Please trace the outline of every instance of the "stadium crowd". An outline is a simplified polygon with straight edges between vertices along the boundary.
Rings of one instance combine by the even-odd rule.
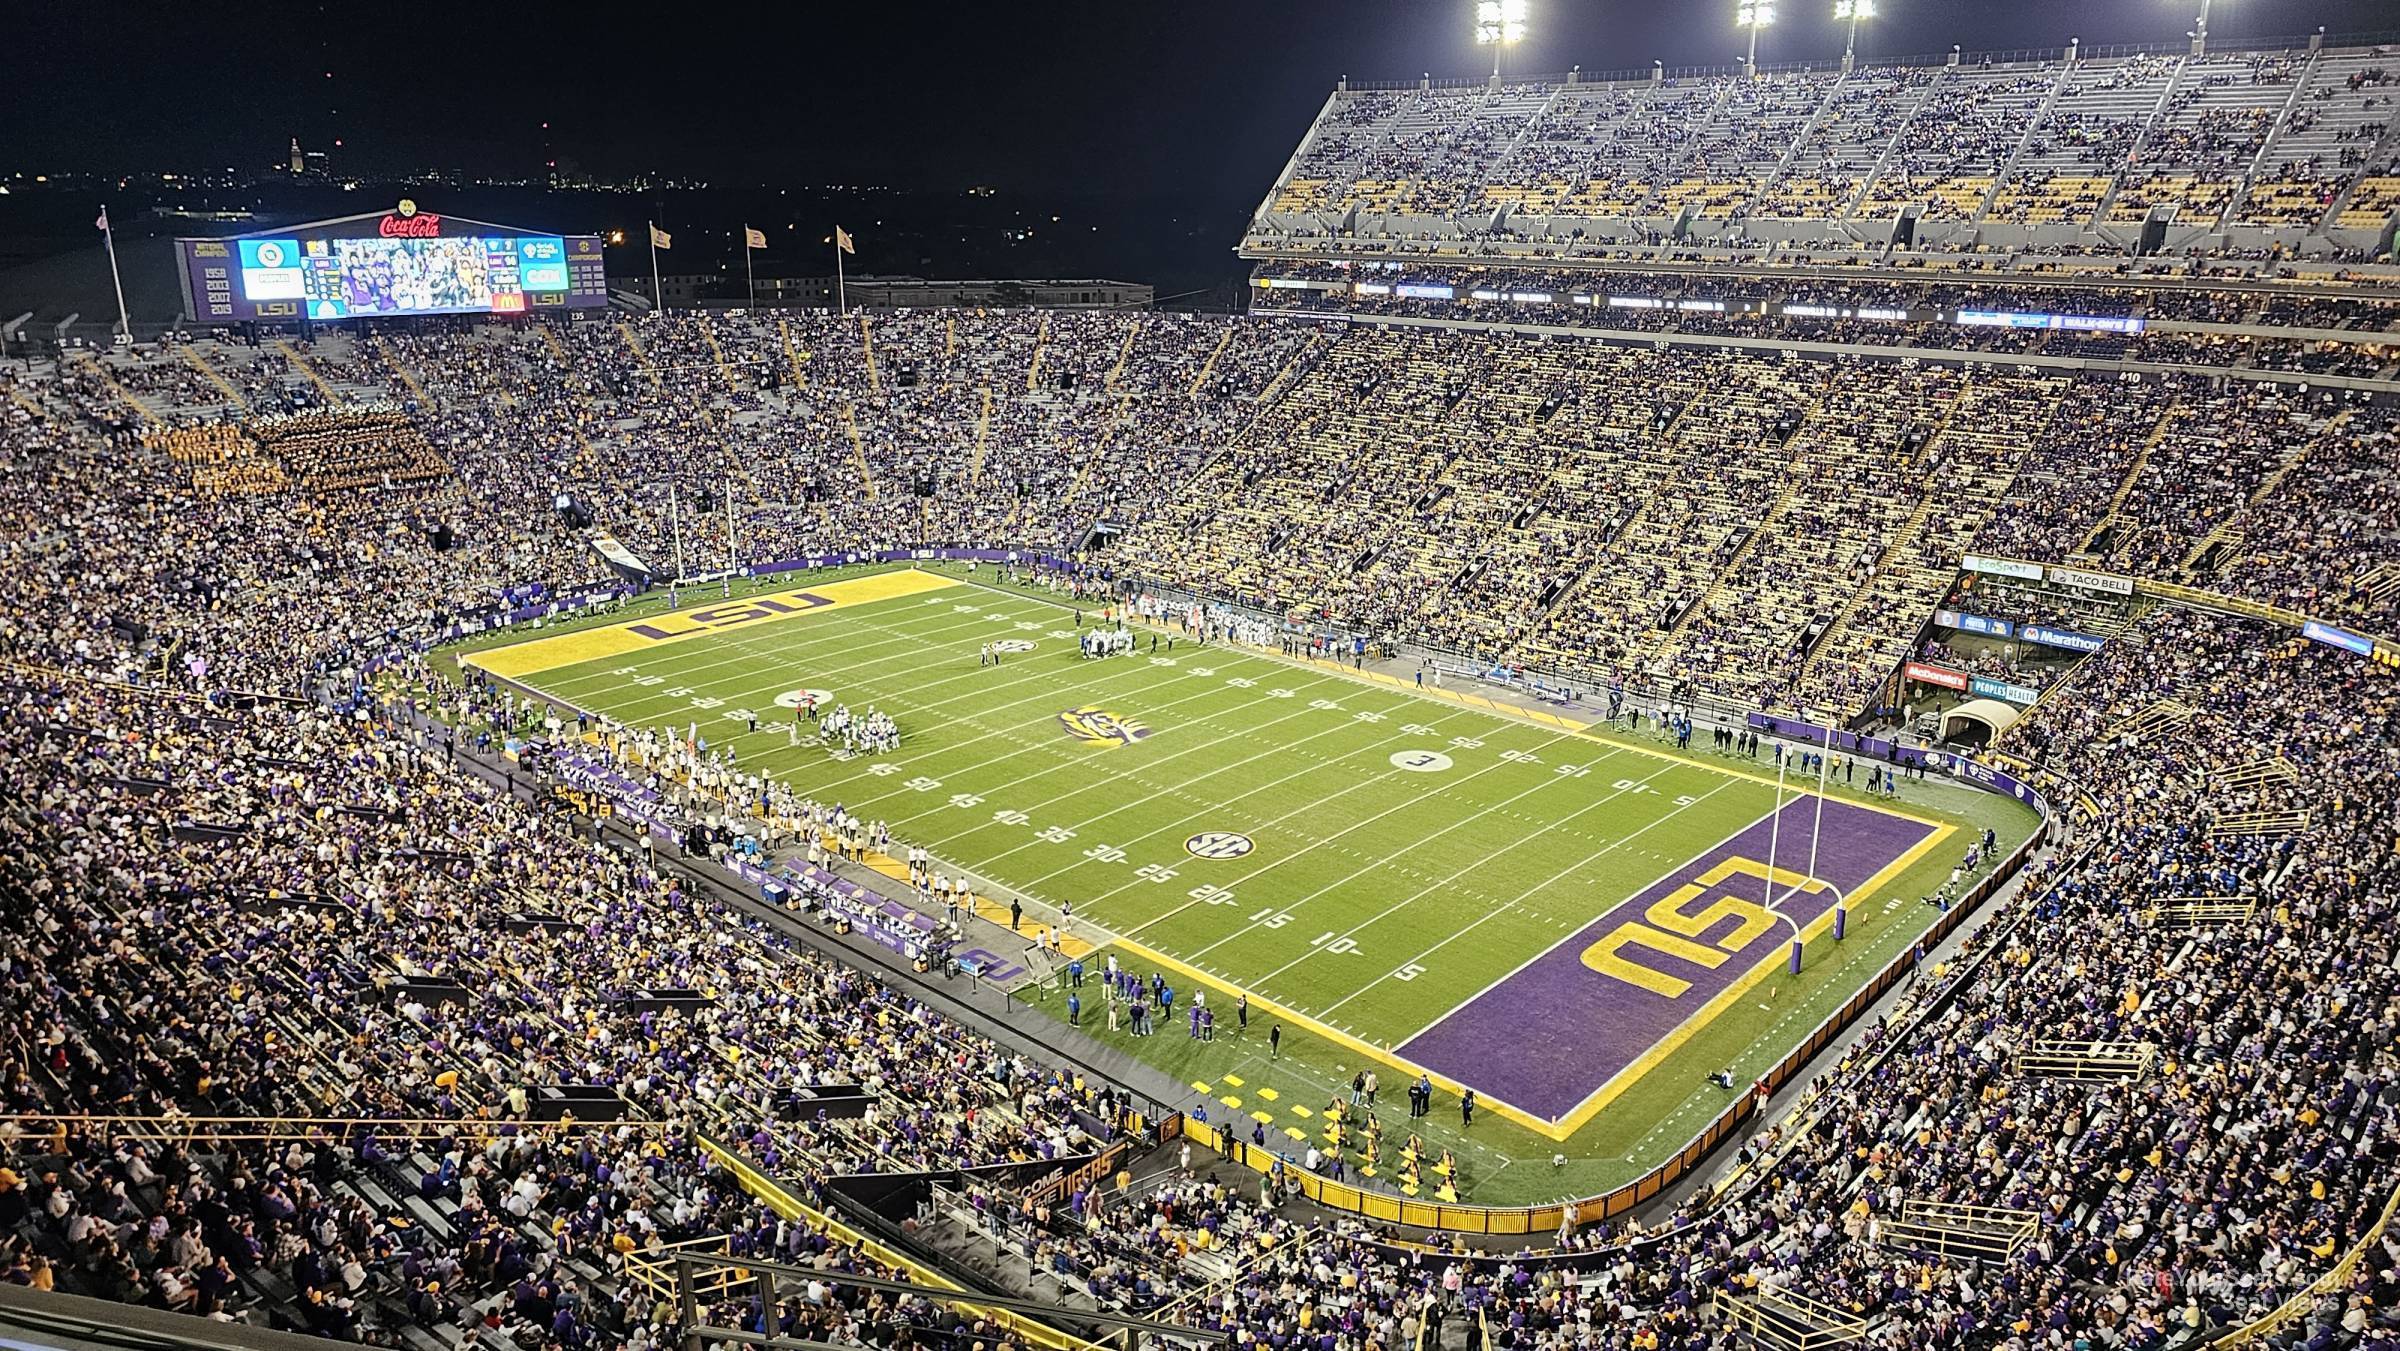
[[[1965,548],[2188,579],[2387,629],[2396,586],[2361,561],[2392,534],[2396,430],[2385,408],[2243,382],[1828,364],[1253,320],[936,311],[872,317],[697,315],[618,324],[450,326],[261,352],[210,343],[0,380],[4,808],[9,1111],[164,1117],[140,1128],[62,1121],[7,1136],[0,1222],[10,1280],[366,1340],[480,1326],[532,1345],[652,1347],[677,1331],[644,1257],[689,1239],[830,1273],[771,1312],[729,1293],[715,1314],[856,1345],[996,1347],[1006,1334],[837,1281],[883,1268],[827,1226],[776,1216],[739,1189],[701,1133],[797,1179],[1072,1158],[1115,1129],[1117,1091],[1007,1048],[695,887],[651,851],[613,847],[506,781],[473,774],[421,717],[490,724],[492,692],[442,683],[408,653],[457,617],[613,581],[556,509],[562,491],[639,554],[699,569],[895,542],[1081,550],[1104,521],[1126,573],[1382,635],[1705,686],[1757,707],[1862,706],[1951,588]],[[2394,690],[2356,660],[2259,623],[2156,609],[2067,676],[2003,744],[2093,795],[2080,840],[1916,993],[1921,1025],[1880,1029],[1808,1095],[1803,1128],[1765,1131],[1738,1192],[1640,1226],[1590,1224],[1555,1241],[1574,1257],[1493,1262],[1404,1246],[1198,1169],[1034,1214],[997,1189],[970,1203],[1031,1259],[1107,1305],[1164,1309],[1248,1345],[1340,1351],[1465,1335],[1536,1349],[1714,1346],[1728,1301],[1799,1295],[1868,1320],[1887,1346],[2163,1346],[2256,1316],[2309,1285],[2373,1220],[2393,1171]],[[2017,1247],[1976,1267],[1888,1236],[1924,1203],[1989,1206],[2029,1217]],[[2139,1047],[2141,1073],[2067,1080],[2024,1059],[2044,1039]],[[2315,1314],[2329,1339],[2392,1306],[2388,1255]],[[625,1120],[522,1125],[553,1093],[592,1085],[614,1094]],[[1973,596],[1980,613],[2049,620],[2073,600],[1994,585]],[[867,1087],[869,1113],[836,1120],[787,1109],[804,1089]],[[398,653],[423,710],[369,691],[369,661]],[[272,1140],[222,1139],[209,1116],[288,1121]],[[2213,927],[2176,919],[2200,899],[2241,910]],[[770,815],[806,825],[813,804],[768,792]]]

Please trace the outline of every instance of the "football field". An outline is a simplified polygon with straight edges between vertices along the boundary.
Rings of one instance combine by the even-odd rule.
[[[541,636],[503,635],[464,659],[576,708],[736,748],[742,766],[875,821],[999,898],[1023,898],[1030,927],[1071,907],[1076,952],[1096,971],[1108,955],[1175,988],[1174,1015],[1149,1037],[1110,1028],[1098,984],[1081,990],[1084,1030],[1170,1071],[1213,1118],[1297,1151],[1325,1136],[1324,1112],[1362,1070],[1376,1071],[1389,1149],[1412,1130],[1458,1153],[1460,1194],[1496,1204],[1595,1192],[1649,1168],[1724,1106],[1711,1071],[1754,1072],[1797,1042],[1937,916],[1920,902],[1989,824],[2010,844],[2032,827],[2029,811],[1964,790],[1920,788],[1900,803],[1777,785],[1773,758],[1679,752],[1651,737],[1589,732],[1558,713],[1509,713],[1476,696],[1304,662],[1141,631],[1134,655],[1083,659],[1077,632],[1098,622],[1038,590],[985,585],[954,571],[899,569],[823,575]],[[803,691],[895,717],[904,739],[895,753],[847,757],[787,731]],[[997,911],[982,945],[1007,967],[1044,968]],[[1439,1087],[1434,1116],[1411,1122],[1402,1087],[1423,1073]],[[1187,1012],[1197,991],[1217,1019],[1213,1041],[1191,1036]],[[1470,1087],[1481,1101],[1469,1126],[1457,1098]],[[1063,1019],[1065,992],[1053,989],[1041,1006]],[[1794,940],[1806,945],[1802,974],[1787,970]],[[1006,649],[999,665],[978,665],[984,644]]]

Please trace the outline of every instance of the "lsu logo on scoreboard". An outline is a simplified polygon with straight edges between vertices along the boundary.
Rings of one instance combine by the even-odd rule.
[[[1108,748],[1130,744],[1151,734],[1151,730],[1145,725],[1094,705],[1084,705],[1058,714],[1060,725],[1071,735],[1081,740]]]

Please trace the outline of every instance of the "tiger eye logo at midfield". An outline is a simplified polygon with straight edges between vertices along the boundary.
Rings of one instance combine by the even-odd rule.
[[[1108,748],[1130,744],[1151,734],[1151,728],[1094,705],[1085,705],[1058,714],[1062,728],[1078,739]]]

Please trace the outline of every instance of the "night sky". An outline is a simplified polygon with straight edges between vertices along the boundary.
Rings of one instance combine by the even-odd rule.
[[[1185,4],[667,5],[648,23],[634,5],[454,4],[444,0],[248,0],[213,5],[130,0],[121,4],[16,5],[0,47],[0,175],[73,172],[114,176],[280,166],[294,134],[312,151],[332,149],[334,175],[389,181],[429,170],[540,183],[550,161],[619,183],[632,175],[708,180],[711,193],[519,194],[419,186],[436,209],[545,229],[627,229],[652,216],[678,231],[677,267],[739,269],[739,224],[762,223],[780,241],[842,219],[860,236],[860,269],[932,276],[1110,276],[1142,280],[1201,304],[1240,304],[1239,232],[1338,79],[1480,78],[1491,54],[1471,41],[1472,0],[1202,0]],[[2060,47],[2072,33],[2091,45],[2181,42],[2200,0],[1879,0],[1884,13],[1861,31],[1863,59]],[[1732,0],[1531,0],[1530,37],[1505,57],[1508,71],[1535,75],[1733,64],[1743,49]],[[82,231],[97,200],[112,200],[130,226],[147,200],[193,200],[152,188],[14,197],[0,208],[0,260],[89,251]],[[2400,28],[2400,0],[2216,0],[2211,32],[2219,41]],[[1780,22],[1762,36],[1761,63],[1836,60],[1844,39],[1830,0],[1780,0]],[[357,209],[355,198],[281,190],[232,200],[288,220]],[[23,302],[58,310],[98,304],[99,272],[80,294],[60,295],[46,278],[0,279]],[[157,260],[137,266],[132,289],[173,308],[161,225]],[[841,183],[897,190],[864,202],[811,190]],[[807,252],[778,248],[771,266],[813,267]]]
[[[15,6],[0,64],[0,173],[64,168],[120,172],[279,161],[293,133],[314,149],[337,136],[352,169],[456,168],[495,175],[526,172],[551,152],[602,174],[639,170],[787,183],[866,181],[933,191],[991,182],[1018,191],[1090,190],[1239,199],[1245,208],[1261,195],[1337,77],[1470,76],[1488,72],[1488,51],[1471,43],[1468,0],[1202,0],[1198,3],[669,5],[648,25],[631,5],[387,3],[131,3]],[[2175,41],[2191,24],[2198,0],[1882,0],[1885,13],[1861,35],[1866,56],[2058,45],[2072,32],[2092,43]],[[1730,0],[1533,0],[1530,38],[1507,56],[1510,68],[1533,73],[1730,62],[1741,52]],[[2396,0],[2220,0],[2211,18],[2220,37],[2366,32],[2400,26]],[[1843,40],[1829,0],[1784,0],[1780,23],[1762,38],[1761,61],[1837,58]]]

